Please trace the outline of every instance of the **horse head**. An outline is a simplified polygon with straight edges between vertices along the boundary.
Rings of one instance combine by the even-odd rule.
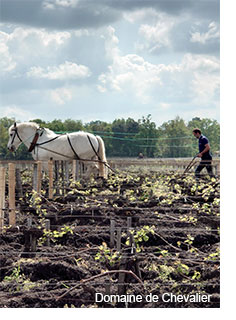
[[[35,123],[31,122],[27,123],[22,123],[16,124],[16,122],[14,122],[14,124],[10,126],[9,131],[9,138],[7,146],[8,150],[13,152],[16,151],[23,141],[24,143],[33,135],[34,135],[39,126]]]

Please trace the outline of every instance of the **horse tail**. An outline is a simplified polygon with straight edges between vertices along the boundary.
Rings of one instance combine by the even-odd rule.
[[[96,136],[99,145],[98,152],[98,153],[100,160],[106,163],[107,161],[105,153],[105,145],[103,140],[100,136]],[[107,178],[108,171],[106,166],[103,163],[99,162],[99,171],[102,177]]]

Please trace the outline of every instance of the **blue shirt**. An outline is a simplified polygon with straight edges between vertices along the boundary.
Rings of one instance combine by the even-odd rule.
[[[205,149],[205,145],[209,143],[208,139],[205,136],[201,135],[199,139],[199,153],[200,153]],[[212,157],[209,151],[207,151],[207,152],[203,154],[202,159],[205,160],[211,160],[212,158]]]

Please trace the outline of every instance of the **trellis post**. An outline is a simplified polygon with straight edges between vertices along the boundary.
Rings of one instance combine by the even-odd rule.
[[[9,191],[8,189],[9,195],[9,225],[14,226],[16,222],[15,211],[15,188],[16,184],[15,171],[15,164],[13,163],[9,163],[8,166],[8,178],[9,184],[8,182],[9,187]]]
[[[48,172],[49,182],[49,186],[48,195],[49,199],[53,199],[53,161],[51,158],[48,162]]]
[[[0,229],[1,233],[3,231],[4,223],[4,218],[5,200],[5,182],[6,172],[6,168],[2,167],[0,167]]]

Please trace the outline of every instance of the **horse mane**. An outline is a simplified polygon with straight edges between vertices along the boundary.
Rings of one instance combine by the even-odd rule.
[[[44,127],[45,132],[50,133],[51,135],[51,133],[55,134],[56,133],[52,130],[48,128],[46,128]]]
[[[39,127],[39,125],[37,123],[33,122],[23,122],[21,123],[17,123],[17,127],[21,127],[32,128],[38,129]]]
[[[23,123],[18,123],[17,126],[27,128],[32,128],[37,129],[41,126],[35,122],[21,122]],[[43,127],[45,131],[49,134],[50,134],[54,133],[55,135],[54,131],[53,131],[48,128]]]

